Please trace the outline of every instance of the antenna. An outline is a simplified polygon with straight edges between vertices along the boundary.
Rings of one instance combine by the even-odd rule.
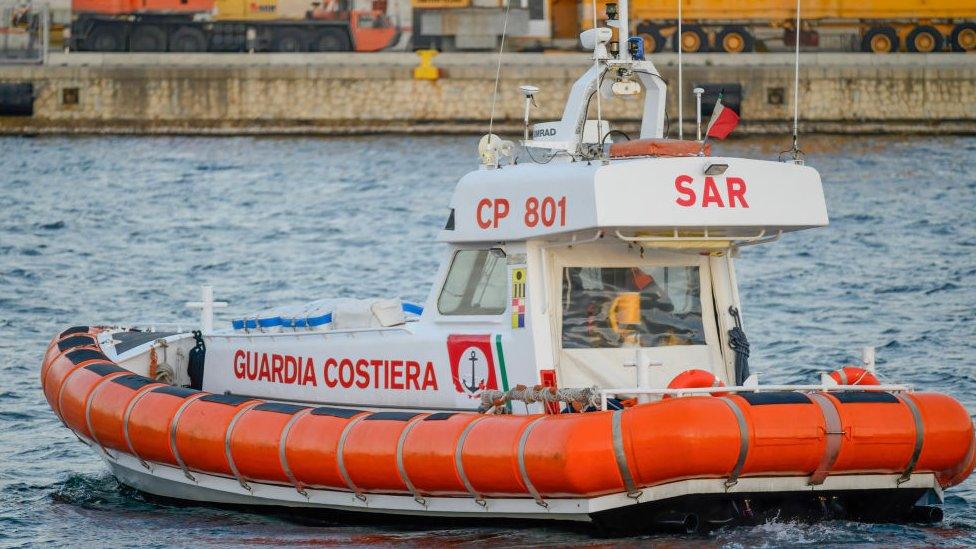
[[[597,109],[597,129],[598,133],[602,127],[602,109],[601,92],[600,88],[602,83],[602,76],[598,76],[597,81],[596,95]],[[592,0],[592,28],[597,30],[597,7],[596,0]],[[594,65],[599,68],[600,61],[594,49]],[[630,9],[629,8],[626,0],[624,0],[623,5],[624,10]],[[598,141],[602,141],[602,137],[603,136],[599,136],[601,139]]]
[[[683,48],[682,29],[682,0],[678,0],[677,25],[677,34],[675,42],[677,46],[678,62],[678,90],[677,94],[678,104],[678,127],[679,139],[683,139],[683,77],[682,52]]]
[[[525,84],[520,86],[520,90],[523,94],[525,98],[524,117],[524,141],[529,141],[529,133],[530,111],[531,107],[535,104],[535,94],[541,90],[537,86]]]
[[[794,163],[802,163],[802,158],[803,154],[798,145],[798,127],[799,105],[799,78],[801,18],[801,0],[797,0],[796,7],[795,47],[794,103],[794,112],[792,132],[792,155]]]
[[[499,85],[501,64],[507,32],[507,28],[512,0],[506,0],[506,5],[505,16],[503,24],[503,29],[501,37],[496,68],[496,73],[493,93],[490,111],[489,130],[488,128],[489,143],[491,140],[492,130]]]

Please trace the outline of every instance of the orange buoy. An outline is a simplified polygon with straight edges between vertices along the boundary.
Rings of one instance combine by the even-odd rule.
[[[829,374],[839,385],[880,385],[880,382],[875,375],[866,369],[854,366],[846,366]]]
[[[694,388],[725,387],[724,383],[713,374],[705,370],[697,369],[691,369],[683,372],[674,377],[667,387],[669,389],[685,389]],[[723,396],[728,393],[717,393],[711,393],[712,396]],[[666,395],[662,398],[670,398],[671,395]]]
[[[688,157],[701,155],[711,156],[711,144],[703,144],[697,141],[653,138],[645,138],[611,144],[609,149],[611,158],[621,158],[651,156],[680,157]]]

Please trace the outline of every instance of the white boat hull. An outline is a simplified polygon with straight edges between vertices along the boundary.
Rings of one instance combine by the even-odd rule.
[[[872,492],[896,489],[906,491],[930,491],[941,501],[942,492],[933,474],[915,474],[901,483],[899,474],[867,474],[828,477],[823,484],[810,486],[808,476],[742,478],[734,486],[727,486],[725,479],[688,479],[646,488],[635,498],[623,493],[587,498],[554,498],[546,500],[544,506],[529,498],[487,498],[481,502],[472,498],[452,497],[426,497],[420,502],[410,495],[369,494],[359,498],[351,492],[309,488],[302,494],[290,486],[251,482],[246,489],[236,479],[192,471],[192,480],[179,468],[157,463],[144,464],[128,454],[106,451],[86,440],[106,462],[115,477],[123,484],[155,496],[203,503],[319,509],[363,513],[462,518],[492,517],[497,518],[591,522],[594,515],[682,497],[753,494],[764,495],[799,493]]]

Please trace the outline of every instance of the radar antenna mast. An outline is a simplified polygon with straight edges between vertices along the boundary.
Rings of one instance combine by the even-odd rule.
[[[792,147],[790,151],[793,163],[800,164],[804,163],[804,153],[799,149],[798,142],[799,93],[800,54],[801,32],[801,0],[797,0],[796,5],[796,19],[794,32],[795,44],[795,58],[793,111],[792,140]]]

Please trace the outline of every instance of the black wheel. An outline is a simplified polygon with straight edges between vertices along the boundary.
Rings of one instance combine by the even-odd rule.
[[[865,52],[882,53],[887,53],[896,52],[899,47],[899,39],[896,30],[889,26],[871,27],[864,35],[862,39],[861,49]]]
[[[942,51],[944,44],[944,38],[940,32],[935,28],[930,26],[922,25],[915,28],[907,35],[905,44],[907,51],[915,53],[928,53]]]
[[[958,52],[972,52],[976,51],[976,24],[972,23],[961,23],[954,27],[950,36],[950,44],[953,51]]]
[[[305,51],[305,48],[301,33],[296,30],[285,30],[279,32],[275,37],[272,48],[274,52],[292,53]]]
[[[114,52],[123,51],[125,44],[123,34],[120,29],[106,26],[99,26],[93,30],[87,42],[91,51],[110,52]]]
[[[158,27],[154,26],[140,26],[133,29],[129,42],[130,51],[137,52],[162,52],[166,51],[166,35],[164,31]]]
[[[672,37],[672,49],[677,52],[680,43],[683,53],[696,53],[708,51],[709,47],[707,33],[700,27],[696,25],[686,25],[682,27],[681,37],[679,37],[677,31]]]
[[[738,26],[732,26],[724,28],[716,37],[715,44],[716,50],[728,53],[735,53],[750,52],[754,50],[755,46],[755,39],[744,27]]]
[[[175,52],[186,52],[186,53],[206,51],[207,47],[206,36],[198,29],[187,27],[180,27],[170,38],[170,51]]]
[[[340,51],[350,51],[350,46],[348,37],[336,30],[323,30],[316,39],[313,45],[313,51],[321,52]]]
[[[656,53],[662,51],[665,47],[666,41],[657,26],[651,23],[644,22],[636,26],[636,35],[643,39],[644,45],[644,50],[646,54]]]

